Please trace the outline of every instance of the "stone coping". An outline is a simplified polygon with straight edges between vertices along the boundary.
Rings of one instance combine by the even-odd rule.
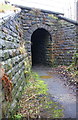
[[[33,9],[37,9],[44,13],[52,14],[59,15],[64,15],[64,13],[61,13],[52,11],[39,8],[31,7],[29,7],[22,5],[11,4],[14,6],[18,7],[22,9],[33,10]]]
[[[73,24],[77,25],[78,27],[78,21],[72,20],[63,16],[58,15],[57,17],[60,19],[64,20]]]
[[[37,9],[44,13],[53,14],[57,16],[58,18],[66,21],[73,24],[78,25],[78,21],[77,21],[64,17],[64,13],[61,13],[48,10],[41,9],[37,8],[29,7],[22,5],[16,5],[14,4],[12,5],[22,9],[30,10]]]
[[[0,13],[0,25],[10,18],[16,17],[14,16],[18,14],[22,11],[21,10],[20,8],[19,11],[13,12],[15,11],[8,11],[4,13]]]

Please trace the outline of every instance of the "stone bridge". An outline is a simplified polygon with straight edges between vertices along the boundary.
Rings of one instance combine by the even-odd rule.
[[[12,95],[12,99],[13,99],[11,103],[8,101],[6,102],[4,93],[4,89],[1,89],[2,96],[2,98],[0,93],[0,101],[2,101],[2,112],[4,117],[8,117],[8,115],[12,112],[10,111],[14,111],[16,104],[20,97],[24,87],[25,86],[30,75],[31,66],[36,65],[48,65],[52,66],[61,65],[68,65],[72,62],[72,58],[73,54],[77,49],[77,44],[78,46],[77,39],[78,35],[77,30],[78,23],[75,22],[71,20],[69,20],[61,16],[61,13],[53,12],[44,10],[29,8],[21,6],[19,6],[21,9],[21,11],[17,13],[7,17],[1,19],[0,22],[0,67],[5,69],[5,72],[8,76],[9,74],[9,79],[11,79],[13,86]],[[1,70],[0,72],[1,74]],[[26,74],[25,72],[26,70]]]
[[[22,10],[20,15],[22,24],[23,32],[23,36],[24,40],[29,44],[26,44],[26,47],[28,52],[30,56],[30,60],[33,65],[36,64],[47,64],[52,65],[57,64],[67,64],[67,65],[71,63],[72,59],[72,56],[75,49],[76,51],[76,27],[75,25],[65,21],[66,20],[61,20],[58,16],[62,13],[56,13],[54,12],[41,10],[28,8],[29,9],[22,7],[21,6]],[[32,55],[32,59],[31,57]]]

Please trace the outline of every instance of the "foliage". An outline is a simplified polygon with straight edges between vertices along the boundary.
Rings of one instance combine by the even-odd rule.
[[[25,54],[26,52],[24,42],[21,42],[20,45],[21,46],[17,49],[19,50],[21,54]]]
[[[78,67],[78,56],[78,52],[75,52],[73,57],[74,61],[74,63],[75,67]],[[77,65],[77,66],[76,66],[76,65]]]
[[[17,114],[17,115],[20,114],[24,117],[25,117],[29,118],[28,117],[32,118],[43,117],[45,116],[46,118],[49,117],[54,118],[58,117],[58,118],[63,116],[63,109],[59,109],[59,105],[61,107],[58,103],[54,103],[56,102],[50,100],[50,97],[47,92],[48,88],[47,90],[47,85],[43,82],[45,81],[40,80],[39,76],[35,73],[32,73],[31,77],[25,89],[25,91],[20,101],[19,102],[19,108]]]
[[[52,14],[50,14],[47,16],[57,20],[58,18],[58,17]]]
[[[12,120],[19,120],[23,117],[22,116],[21,114],[16,114],[18,115],[14,115],[12,118]]]
[[[72,73],[73,78],[74,77],[78,77],[78,52],[75,52],[72,59],[73,59],[73,60],[72,64],[68,67],[68,71],[71,71]]]
[[[15,7],[8,4],[6,4],[0,3],[0,12],[3,13],[1,12],[6,12],[8,10],[15,11],[19,10],[19,9]]]
[[[6,74],[4,69],[2,69],[1,77],[0,81],[1,80],[0,82],[2,82],[2,86],[4,89],[5,96],[5,100],[11,102],[12,100],[12,93],[11,95],[12,87],[12,83],[10,79],[9,81],[9,76]],[[3,74],[2,75],[2,73],[3,73]]]

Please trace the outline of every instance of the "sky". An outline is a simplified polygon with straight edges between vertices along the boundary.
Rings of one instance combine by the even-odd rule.
[[[71,19],[76,20],[76,4],[74,4],[78,1],[76,0],[7,0],[10,1],[12,3],[25,6],[30,7],[39,8],[47,10],[51,10],[51,11],[64,13],[64,16]],[[0,0],[0,1],[4,1],[5,0]]]

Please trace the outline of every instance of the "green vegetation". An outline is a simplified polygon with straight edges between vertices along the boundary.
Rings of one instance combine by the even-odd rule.
[[[42,81],[36,73],[31,73],[31,75],[30,80],[29,80],[25,89],[22,97],[20,101],[19,102],[17,111],[16,115],[13,116],[17,118],[18,117],[35,118],[39,117],[43,118],[41,117],[50,118],[59,118],[63,117],[63,109],[60,104],[51,100],[50,101],[50,96],[47,92],[48,88],[47,90],[47,85],[43,82],[45,81]]]
[[[0,13],[8,11],[17,11],[19,9],[15,7],[10,5],[11,4],[4,4],[0,3]]]
[[[13,115],[15,116],[11,119],[14,120],[12,119],[16,120],[20,120],[22,117],[22,115],[20,114],[16,115]]]
[[[58,18],[58,17],[52,14],[50,14],[47,16],[57,20]]]
[[[77,83],[78,81],[78,52],[75,52],[72,59],[73,59],[73,60],[72,64],[68,67],[68,71],[70,71],[71,72],[73,77],[77,78]]]

